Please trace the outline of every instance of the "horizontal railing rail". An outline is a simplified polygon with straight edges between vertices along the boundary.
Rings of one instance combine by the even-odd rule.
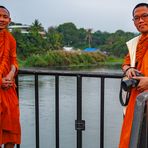
[[[82,148],[82,130],[85,130],[85,122],[86,121],[82,120],[82,78],[85,77],[89,77],[100,78],[101,80],[101,88],[100,86],[101,93],[101,97],[100,95],[101,100],[100,105],[100,148],[104,148],[104,103],[105,83],[105,79],[108,78],[114,78],[119,79],[122,77],[122,73],[118,72],[119,73],[97,72],[93,72],[73,71],[63,71],[49,70],[25,69],[21,69],[20,71],[19,69],[18,77],[21,75],[34,75],[35,87],[35,118],[36,138],[36,148],[40,148],[40,141],[39,134],[40,136],[39,127],[39,98],[38,91],[39,93],[38,82],[38,76],[41,75],[50,75],[55,76],[55,134],[56,148],[60,148],[59,139],[59,77],[62,76],[73,76],[77,78],[77,118],[75,122],[75,128],[77,132],[77,148]],[[17,145],[17,148],[21,147],[19,146],[21,145]]]
[[[34,69],[36,70],[28,69],[20,69],[19,72],[19,74],[29,74],[36,75],[34,74],[41,75],[52,75],[67,76],[76,76],[80,75],[84,77],[100,77],[104,78],[102,77],[107,78],[120,78],[124,75],[120,72],[109,72],[111,73],[107,72],[91,72],[83,71],[85,72],[81,71],[66,71],[62,70],[58,71],[59,70],[55,71],[57,70],[40,70]]]

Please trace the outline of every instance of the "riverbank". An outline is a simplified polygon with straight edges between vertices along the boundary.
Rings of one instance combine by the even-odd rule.
[[[117,67],[121,67],[121,65],[123,61],[123,59],[109,56],[103,54],[99,52],[74,52],[56,51],[49,51],[46,55],[42,54],[38,55],[40,54],[35,55],[35,54],[23,60],[20,58],[18,59],[19,63],[19,67],[22,68],[36,67],[36,68],[40,67],[41,68],[60,69],[71,69],[69,70],[76,69],[85,69],[97,67],[112,67],[116,68]]]

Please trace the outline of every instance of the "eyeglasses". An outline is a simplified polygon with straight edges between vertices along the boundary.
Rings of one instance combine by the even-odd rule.
[[[144,13],[146,14],[144,14],[140,16],[135,16],[133,19],[133,21],[137,23],[138,22],[140,21],[140,18],[144,21],[148,20],[148,14]]]

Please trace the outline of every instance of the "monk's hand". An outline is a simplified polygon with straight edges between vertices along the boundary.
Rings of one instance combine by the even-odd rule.
[[[137,88],[138,91],[141,92],[148,90],[148,77],[145,77],[142,76],[138,77],[132,77],[135,79],[139,81]]]
[[[129,67],[125,72],[125,75],[129,78],[136,77],[136,73],[142,73],[133,67]]]
[[[2,83],[1,88],[5,89],[9,89],[13,84],[14,82],[13,81],[8,79],[5,77],[3,78],[2,79]]]
[[[6,76],[5,78],[8,80],[13,81],[14,79],[14,72],[12,71],[10,71]]]

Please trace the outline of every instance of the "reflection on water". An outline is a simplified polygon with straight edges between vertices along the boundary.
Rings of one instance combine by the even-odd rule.
[[[100,79],[94,78],[83,78],[82,100],[83,104],[83,108],[82,117],[86,124],[86,128],[83,132],[83,148],[99,148],[99,134],[100,122],[99,124],[100,116]],[[63,75],[60,79],[60,148],[76,148],[76,133],[75,129],[76,109],[76,77],[63,77]],[[55,148],[55,86],[55,81],[54,76],[39,76],[39,94],[40,132],[40,144],[41,148],[46,148],[48,147]],[[107,79],[105,83],[105,131],[104,135],[105,137],[105,141],[104,148],[116,148],[118,143],[121,125],[122,119],[122,109],[119,103],[118,94],[119,90],[119,86],[120,80],[114,79]],[[35,148],[35,109],[34,105],[35,101],[34,96],[34,76],[19,76],[19,93],[21,114],[22,134],[22,143],[21,148]]]

